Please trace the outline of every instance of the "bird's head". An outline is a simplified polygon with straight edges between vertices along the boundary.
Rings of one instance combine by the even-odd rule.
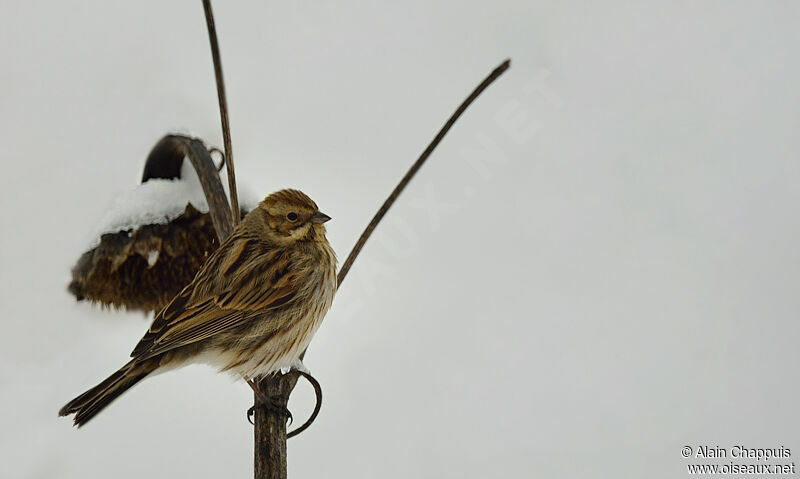
[[[284,189],[270,195],[259,204],[258,208],[267,225],[267,233],[272,239],[280,241],[320,241],[325,239],[325,229],[323,224],[332,218],[319,211],[314,201],[301,191],[290,189]]]

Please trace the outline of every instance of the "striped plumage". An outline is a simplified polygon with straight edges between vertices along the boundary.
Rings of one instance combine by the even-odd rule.
[[[290,366],[306,348],[332,302],[336,287],[336,257],[326,238],[323,223],[330,218],[318,211],[317,206],[309,197],[297,190],[283,190],[271,195],[245,217],[232,233],[208,259],[192,281],[154,319],[151,327],[131,353],[133,359],[121,369],[94,388],[76,398],[61,409],[60,415],[75,414],[75,425],[84,424],[119,395],[152,372],[179,366],[188,362],[204,362],[245,379],[254,379]]]

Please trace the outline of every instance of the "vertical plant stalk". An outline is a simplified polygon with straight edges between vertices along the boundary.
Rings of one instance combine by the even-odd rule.
[[[256,398],[255,425],[255,442],[254,475],[255,479],[285,479],[287,475],[287,437],[286,416],[259,405],[259,401]],[[289,382],[285,378],[272,375],[257,382],[258,389],[267,397],[279,398],[278,403],[284,406],[288,404],[289,395],[291,390]]]
[[[225,158],[230,197],[230,203],[234,228],[240,221],[240,212],[236,187],[229,119],[222,67],[220,54],[213,13],[211,6],[210,0],[203,0],[203,4],[211,49],[215,75],[223,136]]]
[[[254,441],[254,478],[259,479],[283,479],[287,478],[286,437],[286,418],[278,412],[259,405],[258,395],[254,392],[255,414]],[[214,66],[224,144],[226,166],[228,178],[232,223],[234,227],[240,222],[240,213],[237,195],[227,103],[220,55],[215,25],[210,0],[203,0],[203,4]],[[296,381],[296,376],[289,376],[295,379],[290,388],[288,379],[273,375],[258,381],[256,386],[265,397],[280,397],[284,404],[288,402],[289,394]]]

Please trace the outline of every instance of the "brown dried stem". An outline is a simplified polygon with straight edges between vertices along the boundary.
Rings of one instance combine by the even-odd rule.
[[[414,163],[376,213],[361,235],[339,271],[337,279],[340,287],[356,258],[376,227],[405,188],[410,181],[453,125],[474,100],[493,82],[510,67],[510,58],[506,60],[493,70],[460,105],[443,126],[431,142]]]
[[[321,409],[322,399],[322,391],[320,383],[312,376],[306,372],[298,371],[294,371],[298,374],[308,380],[314,389],[316,397],[316,403],[313,412],[304,424],[287,434],[287,439],[296,436],[306,430],[314,421],[318,415]]]
[[[149,156],[144,170],[143,179],[173,175],[175,171],[179,172],[183,158],[187,157],[196,171],[209,207],[209,212],[220,242],[224,241],[230,234],[232,230],[232,224],[229,213],[229,204],[224,191],[215,165],[206,146],[201,140],[181,135],[166,135],[154,147]]]
[[[376,213],[354,246],[338,273],[337,281],[340,286],[358,255],[376,227],[411,180],[456,121],[477,97],[492,83],[510,67],[510,59],[506,59],[487,76],[460,105],[450,117],[420,156],[413,164]],[[317,395],[317,404],[314,411],[305,424],[292,433],[289,437],[293,436],[310,426],[316,417],[321,406],[321,389]],[[307,351],[305,351],[300,355],[301,361]],[[294,386],[290,385],[289,394]]]
[[[254,392],[254,401],[256,406],[255,417],[254,472],[255,478],[286,479],[286,431],[285,418],[278,412],[259,405],[258,394]],[[231,204],[231,217],[234,228],[240,220],[235,178],[228,112],[221,61],[215,25],[210,0],[203,0],[203,4],[214,66],[224,143],[226,167],[227,171]],[[263,397],[279,397],[287,402],[290,393],[296,382],[274,375],[259,381],[256,385]]]
[[[234,228],[240,221],[239,204],[238,199],[233,162],[232,145],[228,112],[222,67],[213,13],[210,0],[203,0],[204,9],[212,54],[218,97],[225,154],[224,154],[227,172],[230,197],[230,205]]]

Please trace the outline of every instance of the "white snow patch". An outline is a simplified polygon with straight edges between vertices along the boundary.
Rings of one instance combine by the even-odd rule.
[[[192,139],[197,139],[204,142],[202,136],[184,127],[178,127],[173,129],[168,130],[167,135],[185,136]]]
[[[159,251],[157,250],[150,250],[148,253],[147,260],[149,267],[151,267],[157,262],[159,255]]]
[[[99,244],[101,235],[134,229],[149,224],[165,224],[181,215],[185,210],[187,203],[191,203],[198,211],[205,213],[209,210],[199,179],[189,160],[185,158],[181,170],[181,178],[172,180],[164,179],[151,179],[117,198],[101,220],[90,248]],[[259,198],[247,187],[238,182],[237,191],[241,208],[250,211],[264,198]],[[219,175],[224,189],[228,193],[227,175],[224,169]]]

